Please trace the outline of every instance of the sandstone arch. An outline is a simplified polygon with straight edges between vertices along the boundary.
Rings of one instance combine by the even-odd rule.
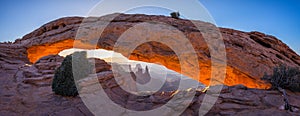
[[[279,64],[284,64],[293,67],[300,67],[300,57],[285,44],[273,36],[266,35],[258,32],[243,32],[235,30],[223,28],[220,28],[225,43],[228,60],[226,70],[226,78],[224,84],[229,85],[243,84],[251,88],[265,88],[269,86],[259,80],[265,73],[270,74],[275,66]],[[78,17],[71,17],[69,18],[63,18],[49,23],[18,40],[15,43],[20,45],[26,47],[28,59],[32,62],[43,56],[50,54],[58,54],[61,50],[72,48],[72,44],[75,42],[82,44],[82,47],[88,49],[93,49],[92,45],[87,43],[92,43],[96,40],[85,40],[84,36],[93,36],[91,35],[83,35],[81,40],[75,40],[76,31],[84,18]],[[111,50],[118,37],[127,29],[138,23],[146,21],[154,21],[152,20],[163,22],[178,28],[180,30],[187,36],[193,44],[199,58],[201,75],[204,74],[199,81],[207,85],[210,78],[210,55],[202,36],[189,21],[181,19],[175,19],[163,16],[129,15],[121,14],[113,20],[105,30],[99,39],[96,47],[104,49]],[[161,59],[169,59],[169,56],[160,55],[159,59],[151,58],[147,58],[147,56],[142,54],[145,52],[136,50],[131,55],[129,59],[150,62],[156,62]],[[181,71],[177,68],[179,65],[174,56],[174,60],[168,60],[160,63],[175,71],[179,72]],[[88,18],[88,22],[84,22],[87,24],[99,21],[105,21],[106,16],[98,18]],[[64,23],[66,25],[58,29],[54,28],[50,28]],[[163,51],[163,46],[159,45],[152,45]],[[49,51],[43,50],[47,47],[52,47],[53,49]],[[205,26],[211,26],[211,24],[199,22]],[[262,42],[268,44],[268,47],[261,45]],[[83,27],[93,30],[93,26],[89,27]],[[279,59],[278,56],[282,56]]]
[[[160,63],[160,64],[165,66],[170,69],[180,73],[181,69],[178,58],[173,56],[170,56],[166,54],[163,54],[162,52],[167,53],[168,50],[168,54],[174,54],[174,52],[168,47],[167,46],[160,43],[153,42],[149,42],[141,45],[137,47],[137,49],[133,51],[129,58],[131,60],[142,61],[152,63]],[[83,42],[70,39],[68,39],[49,44],[45,44],[32,46],[27,49],[28,58],[30,62],[35,62],[39,59],[45,56],[58,54],[61,51],[68,49],[73,48],[73,44],[76,43],[78,48],[87,49],[92,49],[95,47],[91,45]],[[262,83],[256,80],[246,77],[249,76],[245,74],[237,71],[228,66],[227,68],[227,72],[226,76],[230,78],[226,78],[224,84],[229,85],[243,84],[249,87],[256,88],[263,88],[268,87]],[[209,84],[211,72],[211,66],[202,62],[199,64],[201,68],[200,71],[201,77],[199,81],[207,85]],[[160,48],[165,48],[160,51],[161,53],[157,53],[152,47],[155,47],[160,46]],[[155,55],[153,56],[149,55],[149,52],[147,55],[146,51],[150,52]]]

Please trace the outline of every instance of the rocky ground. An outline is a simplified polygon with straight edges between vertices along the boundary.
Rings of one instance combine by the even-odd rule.
[[[1,56],[1,73],[0,84],[1,82],[0,95],[0,115],[80,115],[93,115],[78,96],[76,97],[64,97],[54,94],[51,89],[51,83],[54,71],[61,63],[63,59],[62,57],[56,55],[52,55],[44,57],[32,65],[27,65],[24,61],[20,61],[17,56],[8,57],[9,52],[3,53],[2,51]],[[280,92],[272,90],[268,90],[250,89],[241,85],[235,86],[224,86],[217,101],[206,115],[279,115],[299,115],[300,103],[300,93],[295,93],[288,91],[288,95],[290,102],[294,108],[294,112],[291,112],[283,110],[284,103],[282,94]],[[143,111],[158,108],[168,102],[174,95],[185,91],[183,90],[178,93],[178,91],[158,92],[151,95],[141,97],[128,93],[121,89],[114,79],[114,76],[110,70],[110,65],[101,60],[96,60],[96,70],[98,80],[106,93],[112,101],[122,107],[130,110]],[[213,96],[211,97],[218,95],[213,91],[214,86],[209,89],[210,92],[204,93],[198,90],[194,90],[196,93],[191,103],[181,115],[198,115],[199,108],[201,104],[207,101],[203,101],[204,95]],[[84,88],[96,85],[100,84],[92,80],[92,75],[87,78],[78,82],[83,88],[80,89],[83,96],[97,92],[99,90],[90,88],[86,89]],[[114,112],[114,109],[106,109],[109,111]],[[173,113],[167,112],[166,115],[169,115]],[[125,111],[122,115],[126,115]]]
[[[181,19],[176,19],[164,16],[135,15],[119,14],[113,14],[108,16],[98,17],[92,17],[85,19],[81,17],[68,17],[59,19],[46,24],[12,43],[0,43],[0,115],[8,116],[11,115],[93,115],[89,109],[94,108],[103,108],[96,112],[101,113],[109,112],[118,115],[131,115],[130,111],[142,111],[156,109],[162,107],[177,95],[182,96],[177,99],[175,107],[167,106],[168,111],[164,112],[160,115],[171,115],[179,110],[177,108],[188,104],[188,106],[181,115],[198,115],[199,109],[201,104],[210,104],[210,100],[204,100],[205,95],[211,98],[217,98],[216,102],[207,114],[212,116],[225,115],[300,115],[300,93],[287,91],[287,95],[293,108],[294,112],[287,111],[283,109],[284,103],[282,93],[275,90],[265,90],[269,85],[260,81],[260,79],[265,73],[270,74],[273,68],[281,64],[291,67],[300,67],[300,57],[284,43],[272,36],[257,32],[243,32],[231,29],[219,28],[219,33],[215,30],[205,30],[215,26],[211,24],[198,21],[205,33],[199,31],[189,20]],[[201,77],[199,81],[205,84],[209,83],[211,71],[211,56],[208,46],[203,37],[207,31],[213,31],[212,35],[205,35],[212,38],[220,33],[222,35],[226,49],[227,62],[225,83],[219,96],[215,90],[221,86],[211,86],[205,93],[200,89],[185,89],[176,91],[174,87],[175,84],[170,82],[165,85],[166,90],[164,89],[151,95],[139,96],[125,92],[115,80],[116,76],[112,72],[109,64],[101,60],[96,60],[96,75],[90,75],[86,78],[78,81],[80,88],[81,97],[86,98],[89,96],[97,96],[98,92],[104,92],[113,102],[117,106],[128,109],[118,113],[115,109],[111,108],[107,109],[107,100],[88,109],[80,97],[64,97],[54,94],[51,89],[51,84],[55,70],[61,63],[63,58],[57,55],[60,51],[74,47],[74,43],[79,44],[79,48],[83,48],[87,49],[98,48],[112,50],[114,45],[117,40],[123,33],[141,22],[145,22],[159,27],[161,22],[172,27],[160,28],[148,31],[156,34],[151,39],[160,39],[160,37],[172,37],[178,29],[186,36],[192,44],[197,54],[199,62]],[[187,71],[193,72],[192,64],[181,67],[177,56],[168,46],[155,42],[149,42],[142,45],[132,52],[129,59],[155,63],[158,62],[170,69],[181,73],[181,68]],[[103,24],[107,23],[112,16],[117,16],[104,30],[100,38],[97,32],[99,28],[103,29]],[[78,39],[76,34],[81,25],[84,33],[80,33]],[[134,35],[138,38],[144,37],[140,32]],[[147,30],[148,26],[141,26],[139,30]],[[193,97],[191,103],[184,99],[189,97]],[[95,87],[99,86],[100,84],[104,90]],[[124,82],[123,85],[129,85]],[[195,95],[189,94],[195,92]],[[207,106],[203,109],[209,109]]]

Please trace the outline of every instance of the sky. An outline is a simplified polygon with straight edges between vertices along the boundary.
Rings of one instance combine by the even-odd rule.
[[[253,31],[257,31],[272,35],[278,38],[288,45],[299,54],[300,52],[300,1],[298,0],[221,0],[199,0],[211,15],[218,27],[226,27],[248,32]],[[7,41],[13,41],[38,28],[44,24],[51,21],[62,17],[73,16],[86,16],[89,12],[100,0],[25,0],[1,0],[0,15],[1,15],[0,22],[0,42]],[[153,8],[149,7],[147,8],[136,8],[126,12],[131,13],[139,13],[150,14],[167,15],[170,10],[166,9],[154,8],[154,10],[148,10]],[[195,14],[199,14],[199,10],[192,9],[192,6],[188,5],[188,0],[185,4],[179,4],[180,2],[172,3],[184,9],[191,9],[186,13]],[[119,6],[109,6],[106,8],[114,8],[123,6],[127,3],[119,3]],[[191,19],[196,18],[191,15],[188,17],[183,17]]]

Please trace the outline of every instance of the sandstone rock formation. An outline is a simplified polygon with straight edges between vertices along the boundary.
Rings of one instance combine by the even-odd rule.
[[[0,115],[79,115],[77,116],[86,115],[91,116],[92,114],[82,101],[80,97],[64,97],[54,94],[49,83],[54,78],[46,75],[54,75],[54,67],[58,67],[62,61],[62,57],[56,55],[52,55],[41,58],[39,61],[32,65],[28,65],[19,59],[21,57],[8,57],[14,52],[10,51],[11,53],[7,52],[2,54],[1,66],[7,66],[0,69],[1,78],[0,79],[0,102]],[[274,113],[277,115],[299,115],[300,103],[299,99],[300,93],[293,93],[289,91],[287,94],[295,112],[290,112],[283,110],[284,101],[280,92],[271,90],[266,90],[250,89],[242,85],[232,86],[233,87],[224,86],[216,103],[206,115],[273,115]],[[95,86],[99,86],[99,81],[107,95],[112,101],[120,106],[131,110],[140,111],[146,111],[152,109],[158,108],[168,102],[175,93],[182,92],[189,93],[184,90],[178,91],[160,91],[148,96],[137,96],[124,91],[120,87],[115,80],[109,64],[108,64],[102,60],[95,59],[96,68],[95,71],[97,75],[97,81],[94,81],[93,75],[78,81],[80,86],[81,96],[92,94],[93,96],[98,90],[92,88]],[[216,96],[215,92],[213,91],[215,86],[212,86],[209,93],[204,93],[198,90],[194,90],[196,94],[188,108],[181,115],[198,115],[198,111],[201,104],[207,101],[203,101],[204,95],[212,96]],[[114,112],[114,109],[104,109],[108,112]],[[9,48],[4,48],[2,44],[0,49],[6,49],[9,51],[11,47]],[[186,104],[185,102],[179,100],[178,103]],[[101,107],[106,108],[105,105],[98,104]],[[173,113],[167,112],[165,113],[170,115]],[[177,110],[170,107],[171,110]]]
[[[135,71],[136,69],[135,75],[137,75],[133,77],[134,80],[139,83],[142,84],[148,83],[150,80],[151,78],[147,65],[144,72],[143,69],[139,63],[138,65],[137,63],[136,67]],[[141,77],[143,78],[138,78]]]
[[[76,47],[87,49],[103,48],[104,49],[112,50],[117,38],[125,31],[138,23],[150,21],[164,22],[177,28],[185,34],[191,42],[197,53],[201,68],[201,75],[200,81],[207,85],[210,78],[210,54],[207,46],[200,32],[194,27],[190,21],[181,19],[175,19],[163,16],[134,15],[118,14],[118,16],[108,25],[103,34],[99,37],[93,33],[88,33],[80,38],[80,40],[75,40],[76,32],[78,30],[83,18],[79,17],[74,17],[62,18],[51,22],[17,40],[13,43],[0,43],[0,115],[93,115],[79,97],[64,97],[54,94],[51,90],[51,84],[55,70],[61,63],[63,58],[57,55],[61,50],[72,48],[75,42]],[[277,65],[282,64],[293,67],[299,67],[300,63],[300,57],[286,45],[274,37],[257,32],[243,32],[224,28],[220,28],[226,46],[227,58],[227,77],[225,80],[225,84],[230,86],[224,86],[216,103],[208,113],[208,115],[299,115],[300,103],[299,99],[300,94],[288,91],[289,100],[295,112],[291,112],[283,110],[284,101],[281,93],[273,90],[253,89],[269,87],[267,84],[261,83],[259,79],[265,73],[271,73],[273,68]],[[110,99],[120,106],[131,110],[142,111],[158,108],[167,102],[174,94],[178,92],[173,90],[175,84],[172,83],[166,84],[166,90],[158,92],[148,96],[137,96],[126,92],[120,88],[120,85],[116,84],[110,65],[102,60],[95,60],[97,79],[101,84]],[[174,52],[167,46],[163,44],[155,42],[149,42],[141,45],[131,54],[130,59],[151,62],[159,62],[170,69],[180,72],[179,61]],[[213,91],[216,86],[210,86],[210,92],[206,94],[198,90],[193,90],[197,92],[192,102],[182,115],[197,115],[201,104],[205,95],[212,96],[216,96]],[[94,89],[85,89],[85,87],[92,87],[98,84],[90,78],[84,80],[80,80],[81,90],[83,94],[90,94],[98,91]],[[100,24],[106,21],[111,15],[98,18],[88,18],[84,24],[86,29],[91,31],[95,30],[95,27],[88,27],[96,22]],[[205,26],[211,26],[211,24],[199,22]],[[189,93],[188,90],[180,90],[179,92]],[[112,112],[115,109],[105,109]],[[99,39],[99,41],[94,41],[94,39]]]
[[[113,14],[99,18],[93,17],[84,19],[81,17],[68,17],[59,19],[46,24],[34,31],[26,35],[21,39],[16,40],[14,44],[25,47],[27,51],[27,55],[30,62],[34,63],[40,58],[52,54],[56,54],[65,49],[72,48],[73,46],[87,49],[100,48],[112,50],[115,43],[121,34],[137,24],[144,22],[161,22],[174,27],[181,31],[189,39],[197,53],[200,69],[200,81],[208,86],[211,75],[211,55],[202,35],[193,24],[190,20],[178,19],[162,16],[135,15],[119,14]],[[266,88],[269,86],[259,80],[265,73],[270,74],[275,66],[282,64],[292,67],[299,67],[300,63],[300,57],[285,44],[276,38],[275,37],[258,32],[243,32],[231,29],[219,28],[220,31],[223,37],[226,49],[227,61],[225,84],[230,85],[242,84],[248,87],[255,88]],[[168,68],[181,73],[181,68],[192,72],[192,66],[180,67],[179,59],[173,51],[167,46],[163,44],[155,42],[148,42],[137,47],[130,55],[129,59],[149,62],[160,63]],[[105,28],[101,35],[96,31],[100,28],[103,29],[103,24],[107,22],[112,16],[116,16]],[[211,27],[214,25],[198,21],[194,21],[204,27]],[[77,35],[75,34],[79,28],[85,31]],[[135,38],[142,38],[144,37],[136,33]],[[154,33],[157,35],[168,35],[168,33]],[[141,30],[146,29],[148,27],[141,27]]]

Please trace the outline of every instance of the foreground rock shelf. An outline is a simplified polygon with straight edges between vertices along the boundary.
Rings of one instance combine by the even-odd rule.
[[[54,67],[58,67],[62,61],[62,57],[55,55],[51,55],[42,58],[39,61],[32,65],[26,65],[24,62],[14,58],[10,58],[7,60],[1,61],[1,65],[8,67],[0,69],[1,78],[0,79],[1,87],[0,102],[0,114],[3,115],[82,115],[92,115],[92,114],[83,103],[79,97],[64,97],[54,94],[51,90],[50,81],[51,83],[53,77],[47,75],[53,75],[54,71]],[[216,103],[208,113],[207,115],[274,115],[298,115],[300,112],[300,93],[295,93],[288,91],[288,95],[291,105],[293,105],[295,112],[290,112],[283,110],[284,101],[281,93],[277,91],[269,90],[250,89],[242,85],[238,85],[236,86],[224,86]],[[142,111],[158,108],[168,102],[176,91],[158,92],[149,96],[140,97],[127,93],[114,81],[112,72],[108,69],[111,67],[102,60],[97,60],[96,71],[97,71],[98,79],[110,99],[120,106],[131,110]],[[196,94],[192,102],[182,115],[198,115],[198,111],[203,99],[206,94],[200,91],[196,90]],[[87,78],[86,81],[80,81],[80,85],[83,86],[81,90],[82,96],[92,94],[98,91],[95,89],[84,89],[84,87],[90,87],[98,83],[94,83]],[[209,95],[210,96],[216,96],[212,90]],[[106,109],[106,111],[114,112],[114,109]],[[213,91],[214,86],[210,87]],[[167,113],[168,115],[173,113]]]
[[[93,115],[79,97],[64,97],[54,94],[51,90],[51,84],[55,70],[61,63],[63,58],[57,55],[60,51],[71,48],[74,42],[81,48],[89,49],[100,48],[111,50],[120,34],[140,22],[155,21],[162,22],[176,27],[183,32],[193,44],[198,56],[201,68],[200,73],[204,74],[199,81],[209,85],[208,79],[210,79],[210,54],[206,44],[200,32],[196,30],[188,20],[176,19],[163,16],[133,15],[118,14],[118,15],[107,27],[104,32],[94,46],[90,42],[89,37],[96,36],[91,33],[81,40],[74,40],[78,29],[83,19],[82,17],[69,17],[56,20],[44,25],[38,29],[17,40],[13,43],[0,43],[0,115]],[[284,101],[281,92],[270,90],[265,90],[269,85],[260,81],[260,79],[264,73],[270,74],[275,66],[282,64],[292,67],[300,67],[300,57],[285,44],[273,36],[266,35],[258,32],[244,32],[223,28],[219,28],[226,46],[227,58],[227,73],[223,89],[216,103],[208,113],[207,115],[299,115],[300,103],[300,93],[296,93],[287,91],[290,102],[294,109],[294,113],[283,110]],[[109,65],[102,60],[96,60],[99,64],[96,70],[99,81],[104,88],[107,95],[117,104],[122,107],[138,111],[148,110],[157,108],[168,102],[176,91],[162,91],[146,97],[141,98],[124,92],[114,81],[114,77],[109,69]],[[170,69],[180,72],[179,63],[178,59],[172,50],[167,45],[151,42],[140,46],[131,54],[130,59],[148,62],[159,62]],[[205,95],[212,96],[216,94],[207,94],[195,89],[196,93],[192,102],[182,115],[197,115],[201,104]],[[88,18],[86,25],[93,25],[94,22],[105,22],[105,19],[117,14],[96,18]],[[89,94],[98,90],[89,89],[84,91]],[[84,83],[83,81],[82,85],[95,85],[95,83]],[[212,25],[202,22],[197,22],[210,27]],[[182,67],[188,70],[190,67]],[[212,89],[219,86],[211,86]],[[180,90],[183,92],[189,90]]]

